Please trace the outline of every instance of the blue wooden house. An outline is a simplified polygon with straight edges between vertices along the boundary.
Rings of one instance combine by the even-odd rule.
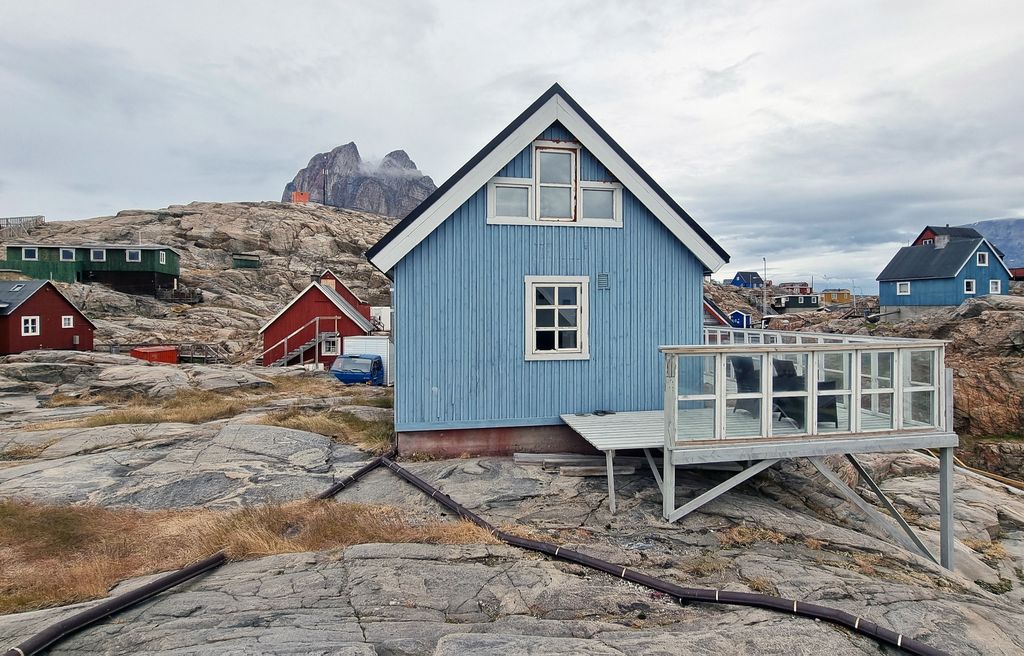
[[[749,329],[751,326],[751,314],[739,310],[735,310],[729,314],[730,323],[733,327],[745,329]]]
[[[661,409],[663,397],[663,362],[659,345],[703,343],[702,279],[728,262],[728,254],[556,83],[366,253],[371,262],[392,279],[396,357],[395,419],[400,448],[406,451],[497,453],[511,450],[571,448],[576,436],[559,418],[564,413]]]
[[[763,288],[765,284],[763,278],[755,271],[738,271],[735,275],[730,284],[737,287],[746,288]]]
[[[1006,294],[1011,276],[1001,257],[1001,252],[974,230],[969,228],[942,229],[929,227],[911,246],[901,248],[878,277],[880,313],[899,311],[899,318],[912,318],[925,311],[961,304],[964,300],[991,294]]]

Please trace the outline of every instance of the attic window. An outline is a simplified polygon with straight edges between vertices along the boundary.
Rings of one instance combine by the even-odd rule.
[[[987,252],[978,252],[976,255],[976,265],[980,267],[987,267],[989,264],[989,258]]]
[[[12,292],[17,292],[23,289],[24,288],[24,284],[16,284],[9,290]]]
[[[537,171],[537,203],[539,208],[538,221],[574,221],[576,217],[575,198],[577,191],[577,150],[538,147],[535,151],[535,164]]]
[[[932,245],[934,242],[934,240],[930,238],[926,239],[922,239],[922,245]]]

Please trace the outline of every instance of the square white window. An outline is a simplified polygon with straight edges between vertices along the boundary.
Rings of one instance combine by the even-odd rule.
[[[106,253],[105,249],[90,249],[90,260],[94,262],[106,262]]]
[[[74,328],[74,315],[62,315],[62,328]]]
[[[615,219],[616,190],[612,189],[596,189],[584,188],[582,191],[582,219],[611,220]]]
[[[526,186],[511,186],[496,184],[494,188],[495,196],[495,206],[494,215],[500,217],[523,218],[527,219],[531,216],[529,210],[530,188]]]
[[[38,261],[38,248],[34,247],[22,247],[22,259],[26,261]]]
[[[964,294],[976,294],[976,281],[973,279],[964,279]]]
[[[997,279],[995,280],[989,280],[989,294],[1001,294],[1001,281]]]
[[[37,316],[27,316],[22,317],[21,332],[21,336],[36,336],[40,335],[40,318]]]
[[[554,277],[528,276],[526,280],[525,354],[526,360],[552,360],[589,359],[588,325],[589,321],[589,277],[563,276]]]
[[[899,296],[903,296],[910,295],[910,282],[897,282],[896,293]]]
[[[976,265],[980,267],[987,267],[989,264],[989,254],[986,252],[977,252],[976,255]]]
[[[60,248],[60,261],[75,261],[75,253],[74,249],[64,248]]]
[[[165,265],[167,260],[166,253],[165,251],[160,251],[159,254],[159,264],[161,265]]]
[[[130,249],[126,251],[126,261],[129,262],[136,263],[141,262],[141,250],[134,249]]]
[[[333,356],[339,355],[339,339],[336,337],[328,337],[323,340],[321,347],[321,354],[326,356],[335,355]]]
[[[577,151],[573,149],[562,149],[538,147],[535,152],[535,162],[536,170],[538,219],[550,221],[575,221],[575,198],[577,179]]]

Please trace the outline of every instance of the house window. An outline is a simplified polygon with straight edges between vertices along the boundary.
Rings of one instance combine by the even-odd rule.
[[[804,302],[804,297],[800,296],[799,298],[798,296],[798,304],[803,304]]]
[[[554,277],[526,276],[525,356],[526,360],[564,360],[589,358],[588,320],[589,306],[589,276],[558,276]]]
[[[73,315],[63,315],[61,319],[62,319],[62,328],[67,329],[74,327],[74,319]]]
[[[126,261],[129,262],[136,263],[141,262],[141,250],[134,249],[130,249],[126,251]]]
[[[12,293],[20,291],[24,288],[25,284],[16,284],[12,286],[10,290]]]
[[[60,248],[60,261],[75,261],[75,253],[74,249],[64,248]]]
[[[922,240],[922,244],[925,245],[932,245],[934,242],[934,240],[930,238]]]
[[[90,260],[94,262],[106,262],[106,253],[105,249],[90,249]]]
[[[338,337],[328,337],[323,340],[321,347],[321,354],[325,356],[335,356],[339,355],[339,341]]]
[[[38,261],[38,248],[34,247],[22,247],[22,259],[26,261]]]
[[[535,151],[535,168],[536,166],[538,219],[542,221],[572,221],[576,219],[575,205],[576,201],[577,153],[576,149],[544,148],[537,147]]]
[[[989,294],[1001,294],[1001,281],[997,279],[995,280],[989,280]]]
[[[976,265],[980,267],[987,267],[989,263],[988,252],[977,252],[976,255]]]
[[[896,293],[899,296],[906,296],[910,295],[910,282],[897,282]]]
[[[495,218],[529,220],[533,214],[532,207],[532,185],[523,183],[516,179],[511,179],[507,182],[496,179],[491,185],[489,216]]]
[[[21,336],[36,336],[40,335],[40,318],[37,316],[26,316],[22,318]]]
[[[976,294],[976,281],[973,279],[964,279],[964,294]]]
[[[159,264],[161,265],[165,265],[167,260],[165,251],[160,251],[159,254]]]

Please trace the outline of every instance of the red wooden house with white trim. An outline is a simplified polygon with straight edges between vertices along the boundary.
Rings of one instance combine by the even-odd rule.
[[[47,349],[92,351],[94,344],[94,324],[48,280],[14,280],[0,282],[0,355],[12,354],[30,350]]]
[[[342,339],[347,336],[367,335],[374,329],[370,317],[370,307],[345,286],[331,270],[326,270],[311,282],[259,331],[263,338],[262,365],[267,366],[281,366],[299,364],[321,364],[328,369],[341,351]]]

